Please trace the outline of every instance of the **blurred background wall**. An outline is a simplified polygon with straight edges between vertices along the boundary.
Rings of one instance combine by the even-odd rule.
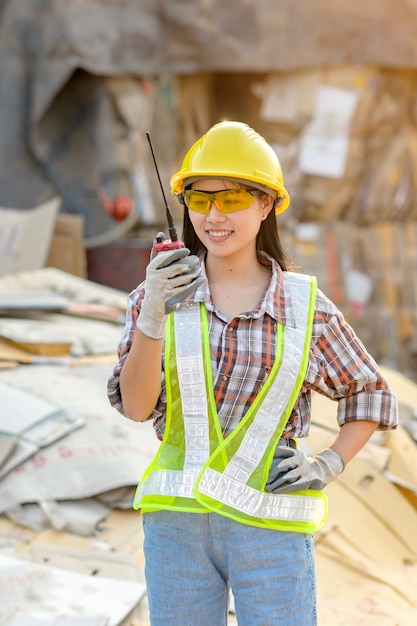
[[[25,214],[57,196],[60,205],[47,263],[128,292],[142,280],[154,234],[166,226],[164,206],[146,138],[150,130],[164,188],[176,221],[181,222],[180,206],[169,194],[169,177],[179,166],[186,149],[214,123],[226,118],[248,122],[272,144],[280,159],[292,201],[290,209],[278,220],[287,249],[300,270],[317,274],[321,288],[338,304],[379,362],[417,378],[417,38],[417,2],[413,0],[234,0],[233,4],[213,0],[143,0],[139,2],[103,0],[0,0],[0,259],[8,254],[12,235],[1,220],[11,210]],[[85,263],[63,256],[65,236],[76,237]]]

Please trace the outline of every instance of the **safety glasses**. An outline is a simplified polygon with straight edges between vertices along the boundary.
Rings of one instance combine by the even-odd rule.
[[[253,196],[262,192],[257,190],[239,189],[231,189],[210,193],[189,189],[184,192],[183,197],[183,201],[190,210],[207,215],[213,202],[219,211],[226,214],[246,209],[250,207],[254,200]]]

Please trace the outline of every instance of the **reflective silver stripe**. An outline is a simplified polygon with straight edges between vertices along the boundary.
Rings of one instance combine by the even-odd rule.
[[[243,513],[257,518],[270,519],[278,519],[284,521],[318,523],[322,521],[325,514],[325,503],[322,498],[312,496],[264,493],[248,486],[223,474],[219,473],[209,467],[204,473],[199,484],[199,491]]]
[[[282,365],[270,390],[258,409],[255,419],[247,431],[238,450],[225,469],[225,473],[242,482],[246,482],[259,464],[278,425],[282,414],[290,399],[295,383],[295,375],[300,369],[304,351],[305,335],[309,310],[310,280],[308,276],[287,274],[285,279],[291,295],[295,319],[295,327],[285,326],[284,351]]]
[[[184,423],[186,444],[186,451],[184,466],[185,471],[195,468],[200,469],[208,458],[210,452],[208,414],[208,404],[205,381],[202,348],[200,318],[200,304],[192,304],[181,308],[174,313],[176,355],[177,367]]]
[[[281,419],[282,414],[291,398],[303,358],[310,303],[310,277],[301,275],[286,274],[285,280],[291,295],[295,321],[295,327],[285,326],[284,333],[284,353],[280,369],[267,395],[258,409],[255,418],[245,434],[238,449],[222,473],[217,472],[211,468],[207,468],[200,480],[198,487],[199,492],[248,515],[260,518],[288,520],[302,522],[320,522],[324,517],[324,504],[321,498],[306,496],[266,494],[245,484],[259,464]]]
[[[148,480],[140,484],[135,499],[138,503],[143,496],[159,495],[166,496],[178,496],[188,498],[193,498],[193,489],[199,469],[195,471],[165,470],[155,470],[150,476]]]
[[[317,523],[321,521],[325,513],[325,503],[321,498],[292,495],[263,493],[215,471],[209,468],[202,477],[199,490],[216,500],[221,500],[224,504],[254,517],[312,523]],[[171,470],[155,470],[146,483],[142,483],[137,495],[137,502],[143,496],[153,495],[176,496],[193,499],[193,489],[197,473]],[[245,495],[245,504],[243,507],[242,496]]]

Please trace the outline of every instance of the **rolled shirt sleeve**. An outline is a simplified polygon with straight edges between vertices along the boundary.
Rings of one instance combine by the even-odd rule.
[[[377,422],[379,430],[395,429],[398,424],[398,411],[396,395],[390,390],[386,380],[372,356],[368,352],[349,324],[345,320],[343,315],[331,301],[319,291],[317,299],[315,320],[313,330],[312,347],[306,381],[311,384],[311,389],[338,401],[337,419],[340,426],[348,422],[366,420]]]

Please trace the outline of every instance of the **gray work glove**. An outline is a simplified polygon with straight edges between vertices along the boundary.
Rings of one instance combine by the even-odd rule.
[[[189,248],[182,248],[169,251],[160,252],[151,260],[146,269],[145,294],[137,321],[137,328],[146,336],[153,339],[159,339],[164,338],[167,315],[175,309],[177,305],[193,292],[204,282],[198,257],[190,254]]]
[[[287,447],[278,447],[273,458],[267,483],[265,487],[266,492],[280,493],[301,491],[309,489],[322,490],[327,484],[336,479],[345,467],[344,461],[338,453],[332,449],[327,448],[311,457],[300,450]]]

